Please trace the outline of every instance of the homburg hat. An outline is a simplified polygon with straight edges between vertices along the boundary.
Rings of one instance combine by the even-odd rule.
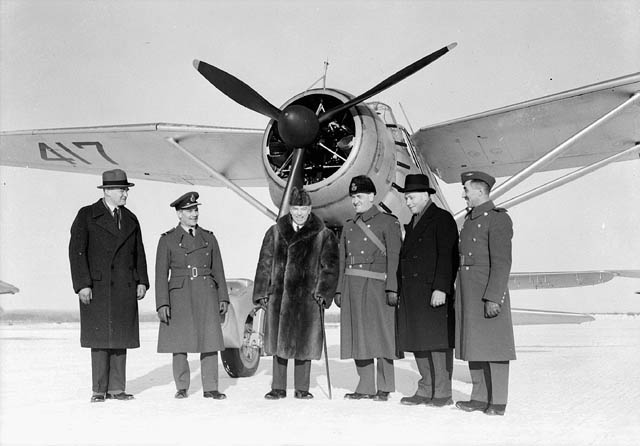
[[[120,169],[115,169],[102,172],[102,178],[103,184],[96,187],[103,189],[130,187],[134,186],[134,184],[128,182],[126,173]]]
[[[423,174],[408,174],[405,179],[405,187],[400,191],[404,193],[419,192],[427,192],[430,194],[435,194],[437,191],[429,186],[429,180],[427,176]]]

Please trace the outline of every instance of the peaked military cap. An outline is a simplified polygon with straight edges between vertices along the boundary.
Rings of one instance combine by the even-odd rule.
[[[465,172],[461,174],[461,181],[464,186],[465,181],[474,180],[479,180],[484,182],[488,185],[491,190],[496,181],[494,177],[486,173],[479,171],[468,171],[470,172]]]
[[[368,176],[363,175],[359,175],[352,178],[349,188],[349,195],[352,195],[360,193],[364,193],[366,194],[371,193],[376,194],[377,191],[373,182]]]
[[[300,188],[294,187],[291,194],[289,202],[289,206],[311,206],[312,204],[311,199],[309,195],[305,190]]]
[[[431,188],[429,185],[429,180],[427,176],[423,174],[408,174],[405,179],[405,186],[401,191],[405,193],[416,192],[427,192],[430,194],[434,194],[436,193],[435,189]]]
[[[119,169],[115,169],[102,172],[102,178],[103,184],[96,187],[103,189],[131,187],[135,185],[128,182],[126,174],[123,170]]]
[[[173,207],[177,210],[186,209],[196,206],[200,205],[202,203],[197,202],[199,195],[197,192],[193,191],[192,192],[188,192],[183,195],[171,203],[170,206]]]

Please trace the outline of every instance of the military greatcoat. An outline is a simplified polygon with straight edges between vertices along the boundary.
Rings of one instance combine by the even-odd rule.
[[[468,361],[506,361],[516,359],[511,314],[509,291],[507,287],[511,268],[511,241],[513,233],[512,222],[505,209],[496,208],[491,200],[474,208],[468,213],[460,234],[460,266],[458,295],[456,299],[456,358]],[[484,303],[485,299],[502,305],[498,316],[494,318],[484,318]]]
[[[193,237],[179,225],[161,236],[158,245],[156,259],[156,308],[166,305],[170,306],[171,317],[168,324],[160,322],[158,341],[158,353],[185,352],[190,353],[219,351],[224,350],[224,346],[219,309],[219,302],[229,302],[225,273],[217,239],[212,232],[198,226]]]
[[[374,206],[364,213],[346,221],[340,238],[340,278],[338,284],[338,291],[342,296],[340,321],[341,329],[341,358],[367,359],[380,358],[397,359],[396,340],[396,308],[387,304],[386,291],[397,292],[397,271],[399,251],[402,242],[399,222],[395,216],[381,212]],[[374,234],[384,247],[385,254],[357,224],[359,219]],[[376,274],[368,276],[371,271]]]
[[[311,360],[320,358],[322,351],[322,329],[320,308],[313,297],[319,296],[325,300],[327,308],[331,305],[337,285],[339,263],[337,241],[335,236],[315,214],[311,213],[307,221],[301,229],[296,232],[292,227],[292,217],[288,214],[279,219],[265,234],[260,252],[255,278],[253,300],[255,304],[262,298],[269,298],[266,314],[264,350],[267,355],[275,355],[287,359]]]
[[[406,233],[402,246],[398,274],[400,278],[400,302],[398,312],[398,348],[402,351],[428,351],[453,348],[455,336],[455,322],[453,298],[455,276],[458,263],[458,253],[457,249],[458,237],[457,227],[453,218],[449,212],[438,207],[434,203],[430,203],[414,227],[412,222],[405,226]],[[445,292],[447,296],[445,304],[435,308],[430,305],[433,290],[439,290]]]
[[[146,260],[140,227],[136,216],[125,207],[120,207],[122,219],[120,230],[103,200],[101,199],[92,205],[81,208],[72,224],[69,248],[69,254],[73,287],[76,293],[87,287],[92,288],[92,299],[88,305],[80,303],[81,347],[112,349],[125,349],[139,347],[139,334],[137,285],[141,284],[149,288]]]

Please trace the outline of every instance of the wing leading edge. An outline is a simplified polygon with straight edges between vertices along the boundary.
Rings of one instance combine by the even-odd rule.
[[[412,140],[433,171],[447,183],[458,182],[461,171],[470,170],[481,170],[497,177],[512,176],[626,100],[640,89],[640,72],[630,75],[529,101],[422,128],[412,135]],[[553,170],[583,166],[599,161],[634,145],[640,138],[640,106],[636,103],[588,134],[566,153],[542,170]],[[633,154],[625,159],[637,158]]]
[[[224,186],[198,164],[184,156],[167,138],[174,138],[184,148],[239,186],[267,186],[261,158],[262,130],[157,123],[133,125],[86,127],[5,132],[0,133],[0,165],[94,174],[99,175],[102,171],[115,168],[123,168],[131,178],[178,183]]]

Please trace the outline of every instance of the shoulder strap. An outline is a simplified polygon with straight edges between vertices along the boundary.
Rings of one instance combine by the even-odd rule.
[[[365,224],[362,219],[358,219],[356,223],[358,226],[371,240],[380,250],[384,254],[382,255],[386,255],[386,247],[376,235]]]

